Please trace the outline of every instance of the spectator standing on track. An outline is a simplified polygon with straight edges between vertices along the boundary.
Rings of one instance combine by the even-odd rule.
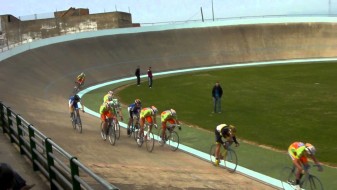
[[[213,88],[212,91],[212,95],[214,104],[214,108],[213,112],[216,113],[221,113],[221,99],[223,92],[222,88],[219,82],[216,82],[216,83]]]
[[[152,70],[151,72],[151,68],[150,66],[147,72],[148,78],[148,82],[149,88],[152,88],[153,79]]]
[[[137,86],[141,85],[140,84],[140,67],[138,66],[135,72],[135,76],[137,77]]]

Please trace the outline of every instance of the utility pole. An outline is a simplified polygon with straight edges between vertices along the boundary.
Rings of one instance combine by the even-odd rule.
[[[200,7],[201,10],[202,22],[204,22],[203,11],[202,12],[202,7]]]
[[[212,16],[214,22],[214,13],[213,0],[212,1]]]

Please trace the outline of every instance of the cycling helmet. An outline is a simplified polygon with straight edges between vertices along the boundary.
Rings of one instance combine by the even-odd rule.
[[[305,144],[306,149],[305,147],[306,152],[310,155],[315,155],[316,150],[314,146],[312,144],[308,143]]]
[[[232,125],[229,125],[229,128],[233,135],[235,135],[237,131],[236,127]]]
[[[114,94],[113,91],[110,90],[108,93],[109,95],[113,95]]]
[[[176,111],[174,109],[170,109],[171,114],[172,116],[176,116]]]
[[[137,104],[141,104],[141,100],[140,99],[136,99],[135,102]]]
[[[159,111],[158,110],[155,106],[151,106],[151,108],[155,114]]]
[[[80,99],[80,98],[77,94],[74,96],[74,100],[79,101]]]

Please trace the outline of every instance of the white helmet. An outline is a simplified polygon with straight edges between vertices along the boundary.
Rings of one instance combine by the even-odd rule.
[[[172,116],[176,116],[176,111],[174,109],[170,109],[171,114]]]
[[[153,109],[153,111],[155,115],[158,111],[158,110],[155,106],[151,106],[152,111]]]
[[[312,144],[308,143],[305,144],[306,149],[305,147],[306,152],[310,155],[315,155],[316,150],[314,146]]]

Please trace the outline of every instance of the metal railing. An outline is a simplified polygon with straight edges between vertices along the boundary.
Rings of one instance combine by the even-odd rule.
[[[41,173],[48,179],[52,190],[65,189],[70,189],[77,190],[84,189],[93,190],[92,185],[99,186],[104,189],[113,190],[119,189],[94,173],[74,157],[64,150],[49,138],[43,134],[21,116],[13,111],[10,107],[7,107],[0,101],[0,126],[2,127],[3,135],[8,134],[11,143],[15,143],[19,148],[19,152],[30,159],[32,163],[32,169]]]

